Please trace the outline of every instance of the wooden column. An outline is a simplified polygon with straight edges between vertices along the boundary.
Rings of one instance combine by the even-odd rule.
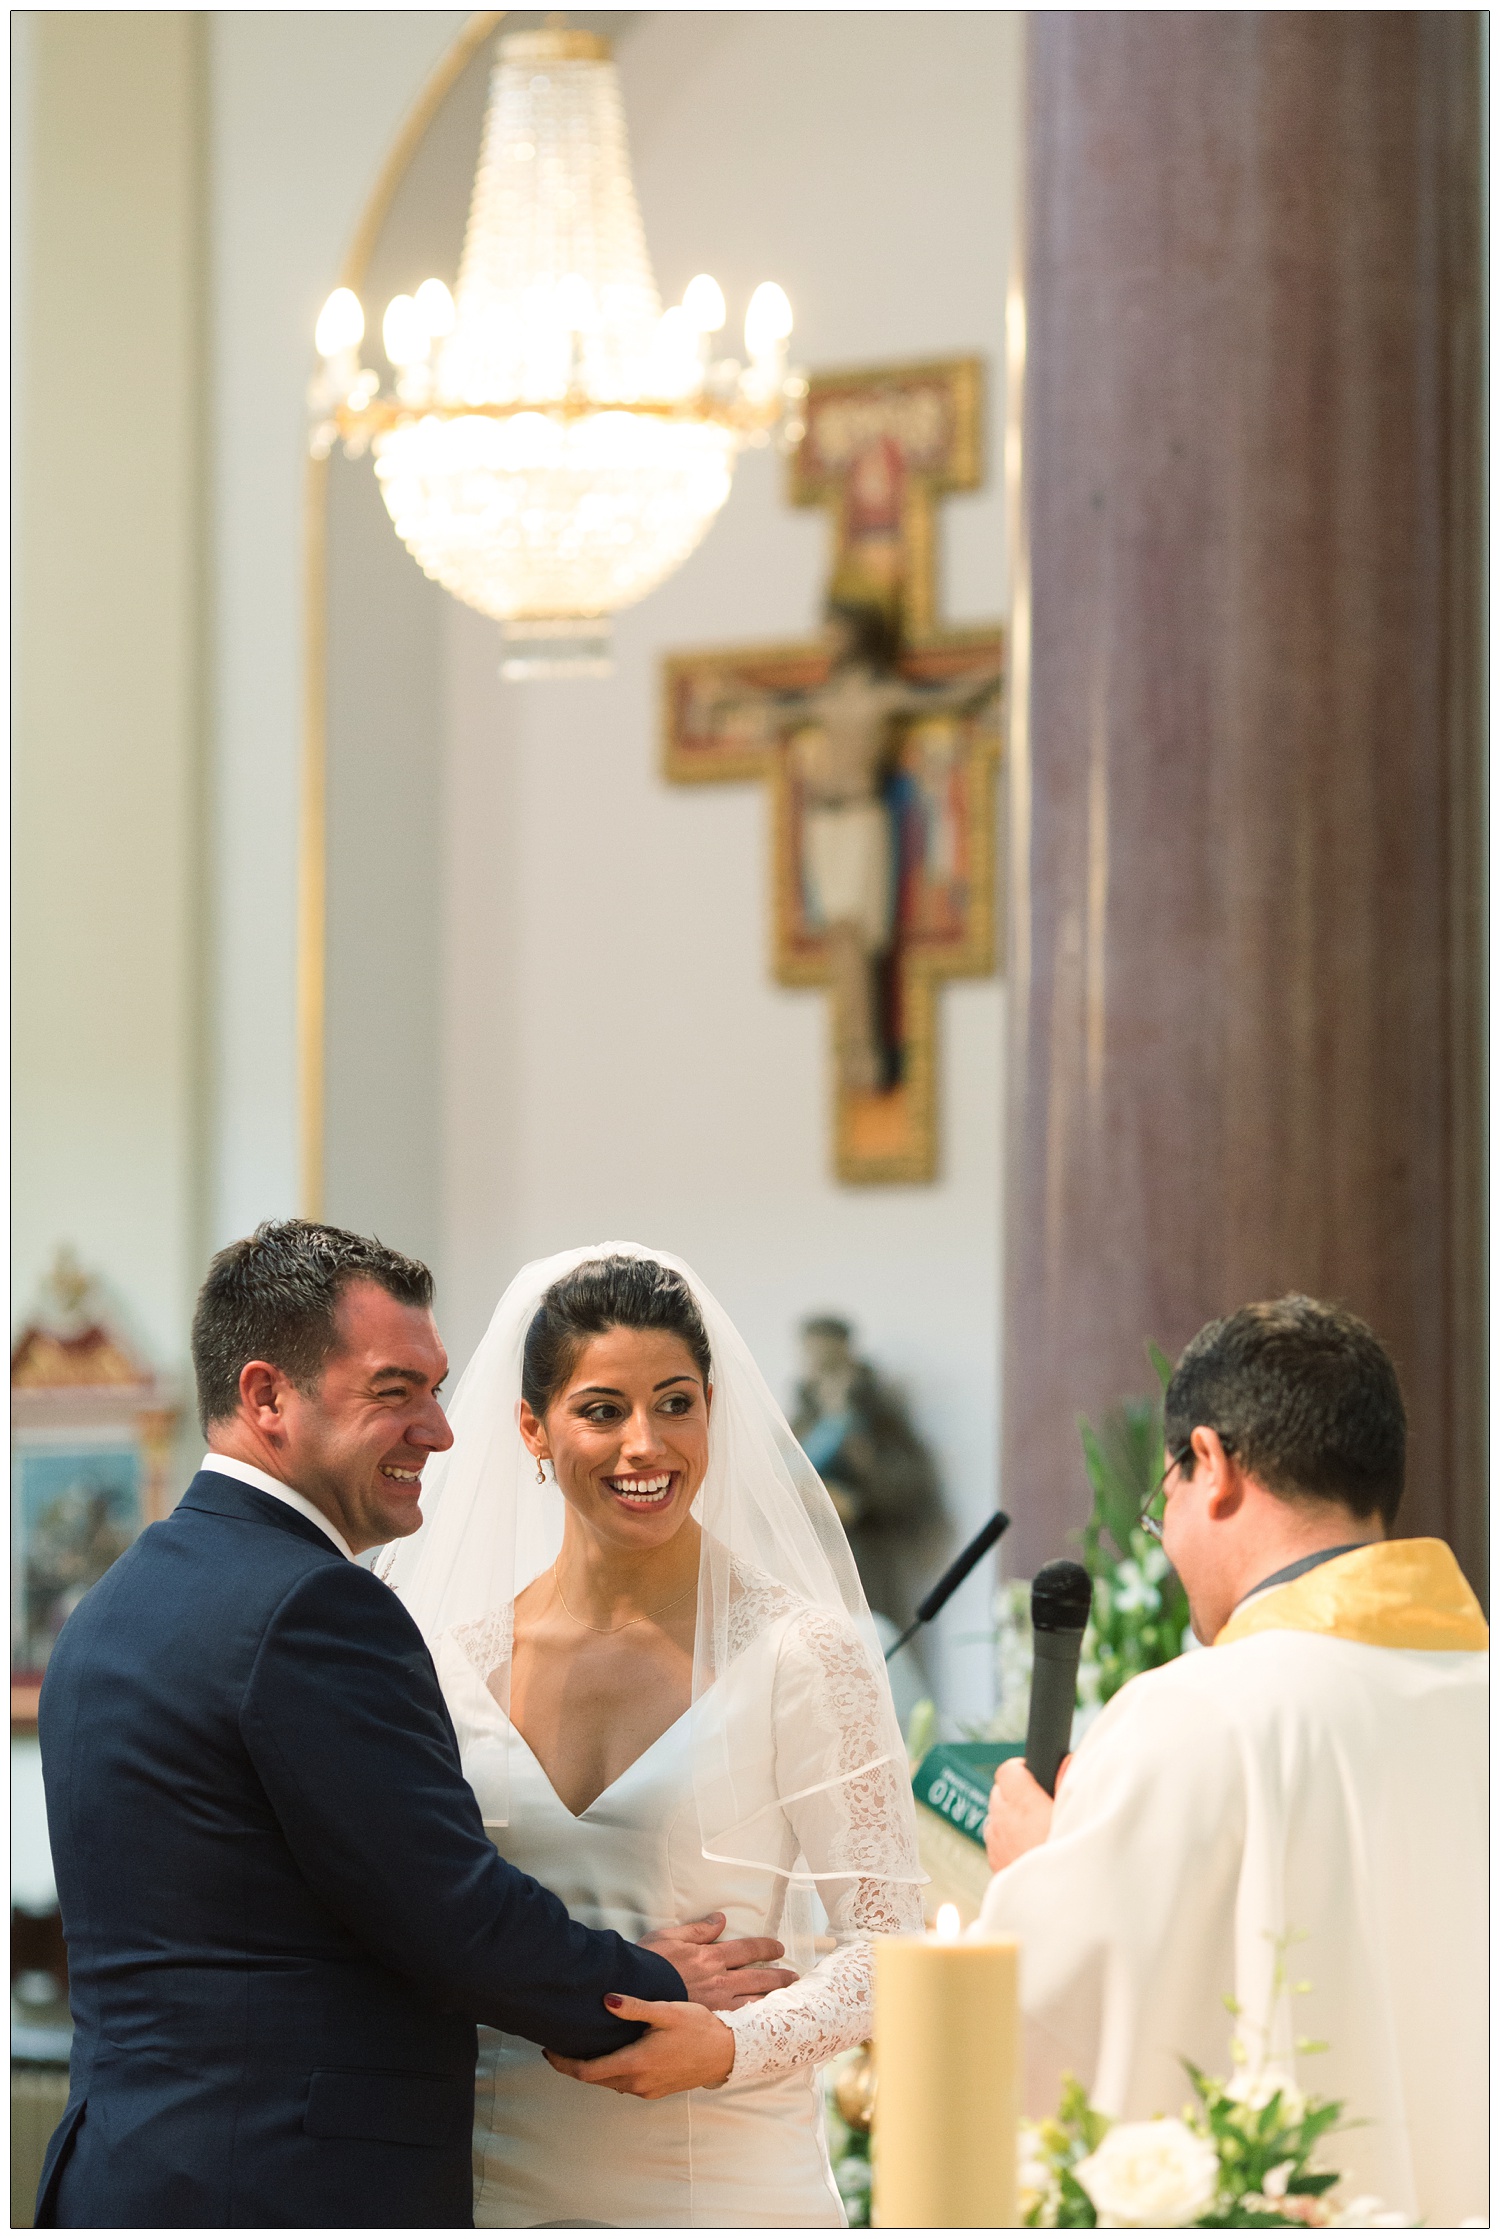
[[[1151,1387],[1145,1340],[1175,1351],[1211,1316],[1294,1289],[1348,1302],[1393,1349],[1412,1420],[1405,1528],[1449,1538],[1477,1585],[1483,1560],[1482,897],[1480,18],[1453,13],[1057,13],[1032,16],[1024,457],[1029,563],[1017,610],[1019,716],[1012,768],[1011,1032],[1004,1487],[1015,1572],[1059,1553],[1088,1507],[1074,1418]]]

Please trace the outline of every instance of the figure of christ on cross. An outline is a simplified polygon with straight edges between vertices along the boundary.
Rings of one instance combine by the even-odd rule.
[[[792,765],[801,782],[801,854],[811,913],[829,938],[837,1025],[835,1061],[839,1084],[847,1093],[872,1093],[891,1085],[898,1057],[887,1031],[881,981],[894,940],[897,881],[896,829],[888,789],[903,720],[948,713],[972,715],[998,695],[1002,676],[998,658],[990,669],[946,685],[910,683],[897,673],[895,636],[881,606],[835,600],[826,611],[831,664],[827,679],[817,687],[776,693],[782,716],[798,724],[791,737]]]
[[[940,981],[994,971],[994,777],[1004,644],[995,626],[943,628],[937,619],[935,506],[941,496],[979,487],[981,366],[972,359],[811,376],[802,438],[789,463],[790,501],[826,509],[834,536],[823,630],[803,642],[668,655],[663,666],[663,772],[673,783],[768,781],[773,802],[772,966],[783,986],[826,986],[832,997],[835,1173],[846,1183],[930,1182],[936,1174],[936,994]]]
[[[991,860],[985,843],[1003,666],[999,633],[971,630],[903,648],[880,603],[835,596],[819,635],[800,645],[671,658],[664,678],[669,774],[680,780],[769,777],[773,789],[775,970],[785,985],[824,985],[831,995],[837,1171],[847,1181],[927,1180],[935,1167],[933,1005],[937,978],[992,970],[988,909]]]

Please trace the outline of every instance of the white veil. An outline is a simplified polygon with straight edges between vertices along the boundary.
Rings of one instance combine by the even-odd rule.
[[[877,1638],[845,1534],[829,1497],[733,1323],[690,1268],[671,1254],[613,1241],[534,1261],[509,1284],[448,1408],[455,1444],[427,1465],[422,1527],[380,1559],[380,1573],[400,1594],[440,1665],[450,1645],[460,1650],[507,1711],[514,1598],[554,1561],[561,1545],[565,1503],[553,1481],[541,1486],[517,1425],[525,1335],[546,1289],[582,1262],[619,1255],[653,1260],[685,1279],[701,1313],[711,1349],[713,1392],[706,1473],[692,1508],[702,1533],[691,1717],[694,1790],[705,1857],[762,1868],[794,1884],[851,1878],[921,1883],[907,1761]],[[774,1676],[790,1653],[797,1660],[799,1716],[776,1720]],[[505,1825],[506,1806],[491,1803],[488,1822]],[[796,1839],[789,1842],[786,1806],[796,1806]]]

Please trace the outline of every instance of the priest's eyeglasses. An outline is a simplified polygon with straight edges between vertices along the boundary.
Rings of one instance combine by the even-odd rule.
[[[1165,1501],[1165,1485],[1173,1470],[1181,1467],[1194,1450],[1190,1437],[1170,1454],[1164,1469],[1145,1501],[1137,1519],[1138,1527],[1160,1544],[1162,1538]],[[1219,1433],[1220,1443],[1226,1455],[1233,1452],[1234,1444],[1231,1438]]]

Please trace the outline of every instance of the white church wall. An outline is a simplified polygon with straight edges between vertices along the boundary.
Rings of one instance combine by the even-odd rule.
[[[185,13],[22,11],[13,16],[13,955],[13,1305],[22,1317],[62,1243],[103,1278],[160,1364],[181,1367],[201,1240],[200,576],[201,18]]]
[[[996,1502],[998,1468],[1002,988],[999,979],[951,986],[941,997],[941,1179],[931,1188],[848,1189],[830,1178],[826,1001],[770,982],[767,808],[760,787],[669,788],[657,773],[656,682],[662,652],[812,630],[828,564],[824,518],[786,506],[781,462],[763,451],[743,458],[726,512],[681,573],[618,624],[616,675],[608,682],[500,684],[497,630],[457,604],[448,605],[442,1275],[445,1332],[460,1364],[515,1266],[532,1254],[611,1234],[655,1242],[687,1255],[739,1321],[778,1392],[791,1394],[797,1318],[817,1308],[848,1311],[870,1356],[907,1385],[918,1421],[938,1452],[955,1533],[966,1537]],[[978,350],[988,363],[990,456],[985,489],[944,503],[942,613],[953,622],[1002,616],[1007,589],[1001,461],[1004,296],[1019,168],[1019,19],[993,12],[645,14],[618,43],[642,214],[664,299],[705,268],[723,283],[736,319],[759,279],[780,278],[797,311],[796,357],[814,368]],[[981,1715],[990,1700],[989,1651],[960,1637],[987,1627],[985,1578],[977,1576],[945,1619],[939,1660],[950,1713]]]
[[[211,161],[213,585],[213,757],[211,915],[213,1140],[210,1221],[215,1244],[265,1218],[299,1210],[299,1093],[296,1004],[298,848],[304,705],[306,406],[314,323],[400,127],[430,73],[469,18],[464,10],[221,10],[209,16]]]

